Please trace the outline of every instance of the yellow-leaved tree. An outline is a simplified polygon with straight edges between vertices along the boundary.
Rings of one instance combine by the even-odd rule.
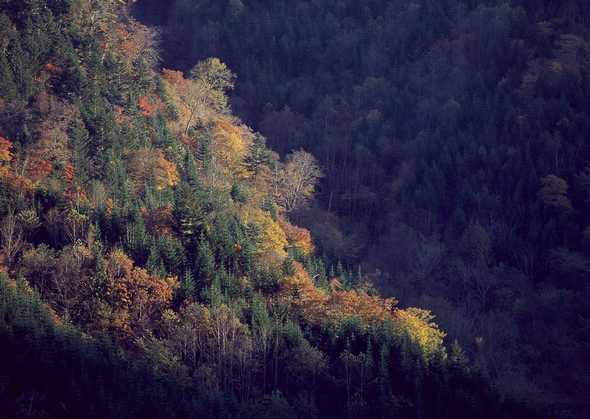
[[[212,152],[215,165],[222,168],[222,172],[227,176],[237,176],[248,147],[249,133],[245,127],[236,125],[228,118],[219,118],[215,123],[213,129],[213,137]]]
[[[142,148],[131,153],[128,160],[128,168],[132,179],[136,188],[140,188],[146,181],[153,181],[156,189],[161,190],[166,188],[175,186],[179,180],[177,169],[174,163],[167,160],[163,152],[157,149]]]
[[[257,234],[257,243],[256,253],[259,259],[267,263],[281,263],[287,254],[285,249],[288,245],[287,237],[285,233],[278,222],[273,219],[270,213],[257,208],[245,207],[241,209],[240,217],[243,222],[250,225]]]
[[[191,72],[191,77],[187,80],[181,71],[163,69],[162,78],[166,92],[178,111],[178,118],[176,123],[171,124],[174,131],[178,134],[188,135],[189,131],[194,125],[214,120],[217,115],[224,115],[228,113],[228,100],[225,92],[233,87],[233,81],[235,77],[219,59],[211,58],[197,64]]]

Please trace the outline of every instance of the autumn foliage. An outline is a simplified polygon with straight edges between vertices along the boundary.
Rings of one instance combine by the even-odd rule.
[[[157,189],[161,190],[167,187],[173,187],[179,182],[178,173],[175,164],[166,159],[164,153],[160,150],[142,148],[132,153],[129,160],[129,167],[132,179],[135,181],[136,187],[140,187],[147,180],[152,179]]]
[[[0,57],[1,86],[0,129],[10,140],[0,136],[0,293],[9,282],[11,292],[22,295],[15,317],[9,312],[17,298],[0,296],[0,335],[8,338],[13,360],[25,362],[35,379],[47,380],[29,389],[12,389],[26,380],[20,372],[2,383],[13,394],[16,416],[129,417],[295,417],[294,410],[320,418],[315,399],[321,384],[327,393],[355,397],[366,407],[370,399],[353,389],[352,375],[339,368],[380,353],[370,345],[402,348],[402,335],[407,332],[418,346],[443,355],[442,335],[427,312],[398,309],[395,299],[384,299],[341,278],[328,283],[329,262],[317,254],[311,230],[295,226],[289,217],[310,205],[322,172],[313,155],[300,149],[282,158],[267,147],[266,140],[230,113],[228,94],[237,78],[219,58],[204,59],[189,71],[157,70],[156,32],[130,17],[125,0],[46,2],[32,1],[20,9],[28,22],[11,21],[11,10],[0,4],[0,45],[10,54]],[[121,403],[109,399],[114,391],[101,380],[119,374],[128,378],[114,397],[134,396]],[[47,389],[61,378],[53,369],[75,372],[55,394]],[[21,346],[27,327],[47,321]],[[380,368],[388,375],[386,354],[382,362],[372,364],[373,373]],[[74,403],[96,398],[100,401],[77,410]],[[78,394],[79,382],[92,381],[92,385]],[[234,15],[241,2],[230,2],[230,14]],[[142,407],[125,409],[138,399],[140,393]],[[384,405],[394,398],[383,390]],[[330,417],[343,417],[340,405]],[[415,357],[427,354],[421,348]]]
[[[280,224],[285,233],[290,247],[297,249],[302,252],[305,256],[309,256],[313,253],[315,249],[311,235],[310,231],[304,228],[298,227],[290,223],[286,219],[280,218]]]
[[[164,280],[149,274],[145,269],[134,266],[133,261],[120,250],[113,250],[107,258],[106,271],[106,298],[111,308],[107,319],[109,326],[125,334],[132,334],[139,331],[142,327],[146,327],[158,317],[161,313],[171,302],[174,290],[179,286],[175,278],[168,278]]]
[[[412,308],[404,310],[397,308],[397,302],[394,298],[385,299],[379,296],[369,295],[365,290],[345,289],[337,279],[332,280],[329,291],[323,290],[317,287],[309,275],[299,263],[294,262],[294,274],[284,279],[281,285],[280,299],[290,305],[309,323],[326,326],[331,323],[336,324],[347,319],[359,319],[365,327],[385,322],[400,332],[405,332],[428,353],[432,353],[440,346],[445,335],[433,322],[433,315],[426,310]]]
[[[5,138],[0,136],[0,161],[4,162],[8,162],[12,160],[13,155],[11,150],[13,146],[11,141]]]
[[[138,101],[138,107],[142,115],[146,117],[150,117],[154,115],[160,106],[156,103],[152,103],[152,102],[149,97],[144,95],[145,96],[140,96],[139,100]]]

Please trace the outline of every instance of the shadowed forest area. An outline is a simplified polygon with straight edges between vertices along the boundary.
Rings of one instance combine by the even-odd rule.
[[[145,0],[0,0],[0,342],[5,362],[0,363],[0,418],[336,418],[357,419],[590,418],[586,389],[590,383],[590,151],[586,135],[590,132],[590,4],[586,1],[371,0],[367,1]]]
[[[164,64],[187,68],[202,57],[218,56],[238,74],[238,84],[231,97],[233,110],[266,137],[271,148],[282,154],[301,147],[318,157],[324,172],[317,207],[294,217],[311,230],[329,264],[342,263],[355,279],[360,263],[364,272],[382,272],[375,278],[381,290],[403,302],[431,309],[450,336],[460,341],[490,379],[503,390],[543,404],[553,397],[555,404],[570,398],[582,403],[589,383],[589,232],[589,148],[590,4],[586,1],[308,1],[173,1],[171,6],[143,0],[137,9],[140,17],[161,28]]]

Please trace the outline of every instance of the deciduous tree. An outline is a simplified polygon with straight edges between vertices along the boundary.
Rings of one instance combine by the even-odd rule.
[[[301,150],[294,152],[287,157],[287,161],[283,169],[277,169],[274,181],[275,195],[278,203],[283,207],[286,212],[291,212],[305,206],[313,195],[317,184],[322,175],[322,173],[315,158],[309,153]]]

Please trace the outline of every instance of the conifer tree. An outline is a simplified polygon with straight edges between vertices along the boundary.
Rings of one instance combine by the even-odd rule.
[[[202,233],[198,243],[196,259],[196,266],[197,270],[202,277],[207,280],[211,280],[213,277],[215,266],[215,260],[214,255],[209,242]]]
[[[183,276],[181,284],[181,292],[184,299],[189,299],[194,297],[196,289],[196,286],[194,276],[190,269],[186,270]]]

